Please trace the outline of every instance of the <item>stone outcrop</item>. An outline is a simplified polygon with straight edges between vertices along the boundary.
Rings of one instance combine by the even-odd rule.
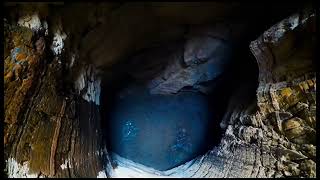
[[[175,54],[171,55],[171,59],[169,59],[169,63],[161,74],[152,79],[149,85],[150,91],[153,94],[165,94],[176,93],[183,88],[189,86],[194,87],[194,89],[198,89],[200,83],[207,82],[213,80],[219,76],[224,71],[230,60],[231,48],[227,43],[219,39],[212,38],[207,36],[199,37],[193,37],[189,39],[185,42],[184,48],[184,52],[179,51]]]

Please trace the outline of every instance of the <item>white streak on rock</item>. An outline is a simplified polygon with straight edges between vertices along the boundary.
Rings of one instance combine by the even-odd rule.
[[[101,89],[100,85],[101,83],[101,79],[97,76],[96,71],[96,69],[90,65],[86,70],[82,70],[77,79],[75,83],[75,87],[80,95],[82,96],[82,98],[89,102],[93,102],[97,105],[100,105],[100,97]]]
[[[67,37],[67,35],[63,32],[62,32],[59,30],[57,30],[54,34],[53,42],[51,48],[51,50],[55,53],[53,54],[57,55],[61,54],[64,46],[64,41]]]
[[[28,15],[20,18],[17,23],[20,26],[26,27],[31,29],[33,31],[38,31],[42,30],[46,32],[45,33],[46,37],[48,34],[48,23],[45,21],[44,20],[41,24],[41,21],[37,13],[36,13],[32,15]]]
[[[280,41],[288,31],[289,29],[292,30],[296,29],[299,25],[299,21],[301,17],[299,14],[293,14],[293,15],[279,22],[275,25],[271,27],[271,28],[264,32],[263,37],[264,35],[264,41],[267,42],[276,43]],[[302,23],[300,24],[304,24],[308,18],[315,16],[312,14],[307,17],[301,20]]]
[[[9,160],[6,160],[6,166],[8,173],[8,177],[11,178],[37,178],[38,175],[37,174],[33,174],[29,173],[29,163],[28,161],[23,163],[23,165],[19,164],[15,159],[11,158],[7,159]]]
[[[104,170],[103,170],[99,172],[97,178],[107,178],[106,174]]]
[[[70,68],[73,66],[76,56],[77,55],[73,54],[72,53],[71,60],[69,67]]]
[[[63,171],[65,169],[68,168],[69,165],[69,168],[72,168],[69,160],[67,159],[66,158],[64,164],[61,164],[60,166]]]
[[[18,20],[18,25],[26,27],[31,29],[35,31],[36,31],[40,30],[41,26],[41,22],[39,16],[36,14],[32,14],[34,15],[29,15],[22,17]]]

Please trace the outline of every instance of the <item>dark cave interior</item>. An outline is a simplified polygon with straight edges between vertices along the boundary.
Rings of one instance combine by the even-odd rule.
[[[132,160],[160,170],[166,170],[191,160],[195,157],[203,154],[219,144],[224,131],[220,124],[226,112],[228,104],[232,95],[240,89],[242,90],[237,100],[245,105],[256,104],[256,91],[258,84],[258,67],[255,59],[248,47],[250,41],[256,39],[264,30],[283,18],[286,15],[282,15],[277,14],[270,18],[270,14],[266,14],[263,19],[255,20],[254,24],[247,22],[250,26],[254,25],[254,27],[246,27],[246,32],[241,34],[240,38],[232,42],[231,61],[219,76],[209,81],[200,83],[212,88],[211,92],[204,94],[208,104],[208,112],[212,115],[208,125],[206,125],[207,130],[201,141],[201,147],[194,151],[192,155],[184,155],[184,160],[177,160],[177,153],[170,156],[174,156],[175,162],[170,161],[165,161],[156,148],[151,145],[143,149],[141,153],[148,154],[152,154],[148,156],[140,156],[138,150],[133,152],[128,149],[139,149],[126,146],[116,145],[121,135],[113,132],[124,130],[124,124],[117,129],[115,123],[114,112],[118,110],[120,106],[116,106],[118,99],[119,93],[128,87],[128,84],[140,85],[144,86],[146,81],[150,80],[150,76],[154,76],[160,73],[163,68],[154,73],[150,73],[139,75],[143,77],[140,81],[129,72],[142,71],[150,71],[150,68],[140,70],[141,63],[130,63],[131,57],[113,66],[112,78],[108,77],[102,80],[102,92],[101,96],[102,102],[101,110],[102,114],[102,126],[105,130],[104,138],[109,149],[114,152],[119,153]],[[148,52],[152,54],[150,58],[158,54],[153,53],[153,48],[149,47],[139,51],[131,56],[134,56]],[[182,38],[177,41],[162,45],[162,47],[178,46],[187,40]],[[139,147],[146,147],[141,145],[147,142],[148,137],[144,133],[145,139],[133,141]],[[193,91],[194,87],[190,86],[184,86],[177,94],[186,91]],[[130,108],[126,106],[127,109],[123,110],[124,115]],[[163,138],[160,133],[158,138]],[[141,62],[147,65],[148,62]],[[196,93],[201,93],[197,89]],[[103,110],[108,108],[108,112]],[[127,150],[125,154],[123,148]],[[155,133],[159,133],[157,130]],[[157,157],[153,157],[157,154]]]
[[[201,147],[197,152],[186,160],[190,160],[196,156],[201,155],[220,143],[221,137],[224,131],[219,125],[225,113],[231,95],[241,87],[246,89],[246,94],[243,94],[243,101],[247,103],[252,103],[255,99],[256,89],[258,85],[258,68],[254,58],[247,48],[249,41],[254,35],[250,33],[251,37],[247,37],[239,43],[234,45],[235,47],[232,56],[232,61],[228,65],[220,76],[211,81],[205,82],[202,84],[208,84],[209,87],[213,87],[212,91],[204,95],[208,104],[208,111],[213,115],[207,126],[207,132],[204,136]],[[128,84],[134,84],[143,85],[144,82],[138,81],[127,73],[119,73],[112,78],[104,79],[102,82],[102,92],[101,96],[102,102],[101,106],[102,120],[102,126],[105,130],[104,139],[106,139],[107,147],[113,151],[114,147],[114,143],[113,142],[116,135],[111,133],[115,127],[114,123],[115,119],[113,115],[115,111],[118,111],[116,105],[118,98],[120,92],[127,88]],[[180,90],[177,94],[184,91],[192,91],[192,86],[187,86]],[[152,159],[155,161],[148,164],[152,165],[161,163],[156,159]],[[175,165],[179,165],[187,161],[185,160],[175,164]],[[134,66],[127,67],[131,69],[137,68]],[[260,31],[254,32],[257,36],[260,32]],[[168,169],[162,167],[158,169],[164,170]],[[136,160],[143,164],[142,160]],[[124,68],[124,65],[119,65],[120,67]],[[155,154],[160,153],[155,150]],[[245,70],[241,68],[238,67],[244,67]],[[108,109],[108,111],[104,111],[104,109]],[[140,156],[138,157],[142,158],[144,157]],[[168,166],[172,168],[173,166]]]

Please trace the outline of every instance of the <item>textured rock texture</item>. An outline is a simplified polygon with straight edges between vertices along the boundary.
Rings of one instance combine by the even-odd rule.
[[[314,30],[315,22],[314,15],[307,12],[301,14],[296,14],[284,20],[273,26],[255,41],[251,42],[250,47],[258,62],[259,66],[259,86],[257,90],[257,100],[258,110],[256,111],[248,106],[241,109],[237,108],[237,95],[230,100],[229,113],[226,114],[225,121],[226,132],[219,146],[206,154],[198,158],[191,166],[178,168],[172,175],[187,177],[303,177],[316,177],[316,143],[315,141],[316,131],[315,127],[316,123],[316,90],[315,71],[312,66],[314,39]],[[297,48],[292,52],[288,44],[292,43],[296,38],[306,35],[310,37],[303,37],[303,41],[310,46],[304,56],[300,56],[303,51],[305,46],[298,44],[290,44]],[[264,38],[267,33],[272,41]],[[281,69],[281,71],[274,72],[277,69]],[[297,40],[295,43],[302,42]]]
[[[61,79],[65,75],[59,57],[55,56],[50,56],[48,49],[49,45],[47,36],[41,36],[39,32],[20,26],[5,24],[6,45],[5,50],[5,104],[4,135],[5,158],[8,159],[6,171],[9,177],[95,177],[102,168],[101,157],[103,153],[101,150],[100,128],[99,123],[100,114],[97,104],[99,104],[100,87],[99,80],[89,73],[81,73],[81,77],[85,79],[77,87],[81,93],[77,94],[65,89],[68,87]],[[83,66],[84,72],[90,72],[95,73],[91,66]]]
[[[228,38],[226,37],[219,38],[215,37],[211,37],[207,35],[189,35],[189,38],[184,42],[178,42],[173,45],[163,45],[159,47],[153,48],[148,51],[144,51],[130,59],[128,67],[128,71],[133,78],[141,82],[145,82],[150,90],[150,94],[174,94],[186,87],[191,87],[195,90],[199,90],[203,92],[208,93],[205,89],[202,84],[216,79],[223,73],[230,63],[232,51],[231,43],[221,38]],[[214,33],[216,29],[210,30]],[[209,30],[205,29],[204,32]]]
[[[241,37],[243,32],[250,31],[253,27],[245,28],[239,24],[255,24],[253,16],[258,17],[260,23],[298,10],[284,3],[242,6],[237,3],[228,4],[220,3],[189,3],[185,4],[177,3],[170,5],[163,3],[105,3],[97,4],[83,3],[75,4],[51,3],[50,7],[44,3],[28,5],[9,3],[5,9],[4,32],[4,149],[6,164],[6,174],[10,177],[99,177],[113,176],[117,165],[113,163],[102,141],[100,113],[99,114],[101,70],[111,78],[118,74],[114,73],[123,65],[126,59],[141,50],[174,41],[182,37],[189,40],[183,45],[187,50],[181,50],[179,56],[187,66],[203,67],[201,65],[212,62],[209,58],[214,48],[208,50],[206,45],[192,46],[203,40],[213,43]],[[257,61],[259,69],[259,85],[256,92],[256,100],[248,104],[238,103],[245,94],[234,92],[221,126],[225,128],[225,133],[219,145],[205,154],[186,164],[165,172],[147,171],[163,176],[194,177],[316,177],[316,146],[315,142],[316,126],[316,82],[314,60],[316,18],[312,8],[294,14],[271,27],[248,46]],[[215,24],[222,21],[233,22],[208,32],[201,24]],[[180,72],[173,68],[180,68],[178,64],[165,72],[178,74],[189,68],[184,66]],[[189,83],[184,82],[169,92],[174,92]],[[81,20],[74,24],[74,19],[78,14]]]
[[[194,89],[198,89],[200,83],[207,82],[216,78],[224,71],[230,60],[231,48],[227,43],[219,39],[213,38],[206,36],[198,37],[193,37],[189,39],[185,42],[184,48],[184,52],[179,51],[175,54],[171,55],[172,59],[166,67],[164,71],[159,75],[154,78],[149,85],[150,91],[153,94],[165,94],[176,93],[183,88],[189,86],[194,87]]]

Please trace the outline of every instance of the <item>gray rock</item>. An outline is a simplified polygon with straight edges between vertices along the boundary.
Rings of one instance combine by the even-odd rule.
[[[189,66],[205,62],[209,60],[212,56],[218,61],[219,61],[221,57],[228,55],[230,52],[228,45],[222,40],[220,39],[215,39],[207,36],[204,36],[200,37],[195,37],[188,39],[185,45],[184,58],[184,62]]]
[[[163,72],[152,80],[150,82],[148,85],[152,94],[165,94],[176,93],[183,88],[187,86],[194,86],[196,89],[200,87],[198,83],[206,82],[214,79],[220,75],[224,71],[226,66],[230,62],[229,52],[231,51],[231,47],[224,42],[218,39],[214,39],[209,37],[197,37],[189,39],[186,43],[183,58],[177,52],[173,58],[172,62],[168,64]]]

